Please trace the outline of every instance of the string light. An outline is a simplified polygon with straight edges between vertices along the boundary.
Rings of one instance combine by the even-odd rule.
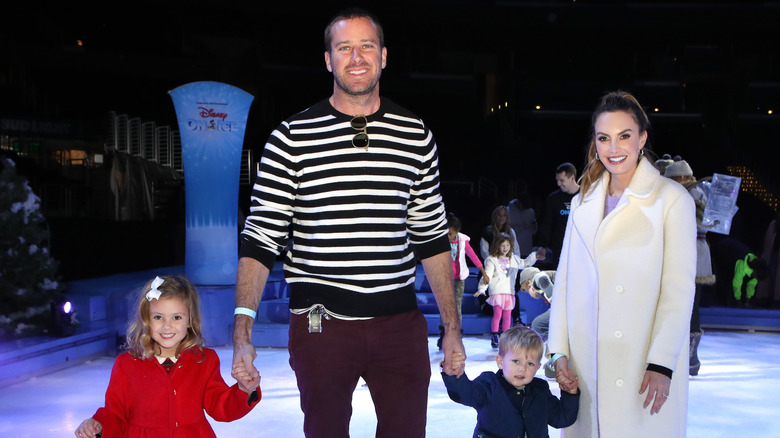
[[[741,178],[741,190],[754,196],[776,212],[780,204],[778,197],[764,186],[755,175],[752,170],[744,166],[726,166],[730,174]]]

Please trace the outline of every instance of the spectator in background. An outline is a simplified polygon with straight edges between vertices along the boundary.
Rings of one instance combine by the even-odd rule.
[[[555,179],[559,188],[548,195],[542,219],[539,238],[539,244],[543,249],[552,251],[552,255],[547,255],[544,265],[555,269],[558,263],[571,205],[571,200],[579,191],[580,187],[577,181],[577,173],[574,165],[567,162],[557,166]]]
[[[526,257],[532,252],[533,242],[533,236],[537,233],[538,227],[535,210],[531,206],[531,200],[528,192],[524,190],[519,193],[517,197],[509,202],[507,209],[510,225],[513,230],[514,230],[518,245],[518,249],[521,257]]]
[[[710,248],[706,237],[707,229],[702,223],[707,197],[694,176],[691,168],[687,161],[680,159],[665,168],[665,176],[683,185],[693,199],[696,206],[697,229],[696,248],[696,286],[690,325],[689,373],[692,377],[698,375],[701,364],[697,354],[698,347],[703,333],[700,321],[700,304],[704,286],[711,286],[715,285],[715,277],[713,273]]]

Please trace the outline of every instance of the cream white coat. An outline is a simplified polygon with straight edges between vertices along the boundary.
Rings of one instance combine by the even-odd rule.
[[[630,183],[613,211],[604,218],[604,211],[609,175],[604,173],[584,198],[579,194],[573,199],[552,299],[548,352],[567,355],[571,369],[577,374],[581,391],[579,416],[575,424],[564,431],[565,437],[684,437],[686,433],[689,325],[695,288],[696,258],[696,229],[695,208],[692,198],[680,184],[661,176],[646,159],[641,159]],[[669,398],[659,413],[651,416],[649,408],[642,407],[646,394],[638,394],[648,364],[660,365],[673,371]]]

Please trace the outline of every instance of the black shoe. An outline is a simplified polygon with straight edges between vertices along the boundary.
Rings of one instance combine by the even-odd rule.
[[[491,336],[491,347],[494,348],[498,348],[499,342],[499,334],[497,333],[492,333]]]

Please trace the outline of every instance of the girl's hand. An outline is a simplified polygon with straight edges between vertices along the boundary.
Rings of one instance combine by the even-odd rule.
[[[544,248],[539,248],[536,253],[536,256],[537,260],[544,260],[546,257],[546,249]]]
[[[232,372],[231,374],[237,381],[239,388],[246,393],[250,394],[256,390],[259,384],[261,378],[259,375],[256,382],[252,381],[254,380],[247,370],[245,364],[242,362],[238,362],[240,363],[233,364]]]
[[[75,432],[75,436],[79,438],[95,438],[97,434],[102,433],[102,425],[93,418],[88,419],[83,421],[80,425]]]
[[[480,295],[485,295],[485,292],[483,291],[478,291],[473,294],[474,297],[478,297]]]

